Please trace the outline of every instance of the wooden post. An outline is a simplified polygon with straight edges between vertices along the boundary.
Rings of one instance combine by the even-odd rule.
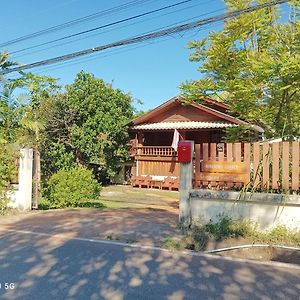
[[[40,157],[40,153],[36,148],[33,152],[33,192],[32,207],[33,209],[37,209],[38,207],[38,203],[41,196],[41,174]]]

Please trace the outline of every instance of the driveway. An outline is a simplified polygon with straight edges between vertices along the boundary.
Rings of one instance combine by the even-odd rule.
[[[33,232],[57,234],[61,233],[76,237],[78,236],[89,239],[112,239],[132,243],[137,241],[145,245],[152,245],[159,246],[165,237],[181,235],[177,227],[178,215],[178,210],[146,209],[106,209],[102,210],[94,209],[63,209],[65,210],[35,211],[15,216],[9,216],[0,218],[0,228],[15,230],[29,230]]]

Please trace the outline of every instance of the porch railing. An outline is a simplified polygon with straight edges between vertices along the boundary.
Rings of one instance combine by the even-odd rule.
[[[135,152],[137,155],[146,156],[162,156],[171,157],[176,156],[176,152],[175,151],[172,147],[168,146],[144,146],[140,147],[135,147]]]

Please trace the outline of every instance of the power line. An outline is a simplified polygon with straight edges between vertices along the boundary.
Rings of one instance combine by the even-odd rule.
[[[143,35],[136,36],[131,38],[100,46],[93,48],[91,48],[76,52],[44,60],[29,64],[0,71],[2,75],[17,71],[25,70],[40,66],[53,64],[62,61],[70,60],[71,59],[82,56],[112,48],[118,47],[126,45],[134,44],[162,37],[168,35],[185,31],[208,24],[227,19],[237,17],[243,14],[255,11],[261,9],[284,3],[289,2],[286,0],[277,0],[262,4],[226,13],[216,16],[204,19],[199,20],[194,22],[188,23],[173,27],[163,30]]]
[[[36,74],[41,74],[46,71],[46,72],[55,70],[72,66],[77,65],[83,63],[92,61],[109,57],[116,55],[123,54],[123,53],[132,51],[137,49],[146,47],[152,45],[150,44],[165,42],[175,38],[170,36],[168,37],[163,39],[159,41],[149,42],[151,43],[141,45],[131,48],[124,50],[115,51],[113,50],[118,50],[118,48],[114,49],[115,48],[111,49],[112,51],[104,55],[100,52],[101,53],[93,53],[97,56],[90,58],[83,58],[73,59],[76,61],[62,62],[58,63],[54,66],[43,67],[40,69],[38,69]],[[202,27],[202,28],[197,30],[198,33],[204,27]]]
[[[170,11],[172,12],[165,13],[156,17],[152,17],[147,19],[138,21],[125,25],[121,25],[121,26],[106,30],[107,31],[101,31],[101,33],[94,33],[94,34],[83,37],[78,38],[74,40],[68,41],[61,43],[55,44],[52,46],[29,52],[25,54],[15,55],[10,56],[12,60],[16,60],[16,58],[22,57],[37,53],[54,48],[72,43],[96,36],[100,36],[98,35],[103,34],[122,28],[123,29],[126,27],[132,26],[138,24],[161,17],[173,14],[183,10],[186,9],[192,8],[199,5],[204,5],[202,4],[217,1],[215,0],[211,0],[213,1],[208,1],[203,3],[199,3],[195,5],[189,6],[181,9]],[[203,14],[174,23],[167,26],[161,27],[154,30],[161,30],[168,27],[169,26],[174,26],[178,24],[196,19],[200,17],[223,11],[223,9],[219,9],[217,10],[211,11],[204,14]],[[147,33],[143,33],[141,34],[145,34]]]
[[[119,24],[142,17],[148,15],[155,13],[184,4],[188,2],[191,2],[193,0],[185,0],[180,2],[157,9],[143,13],[130,17],[113,22],[100,26],[94,28],[69,35],[49,41],[36,45],[28,47],[12,52],[10,54],[14,54],[22,52],[31,49],[50,44],[56,42],[61,41],[85,34],[98,30],[102,29]]]
[[[116,6],[87,16],[72,20],[68,22],[57,25],[23,36],[0,44],[0,47],[4,47],[37,37],[53,32],[61,30],[81,23],[86,22],[99,17],[107,15],[124,10],[133,6],[141,4],[150,0],[134,0],[121,5]]]

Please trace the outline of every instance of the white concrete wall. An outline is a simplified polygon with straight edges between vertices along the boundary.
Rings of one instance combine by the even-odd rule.
[[[283,225],[291,229],[300,229],[300,196],[295,196],[285,197],[285,195],[271,194],[260,194],[246,195],[243,199],[239,199],[241,194],[237,192],[211,191],[204,190],[193,190],[190,199],[191,213],[193,222],[207,223],[211,220],[216,222],[221,214],[223,214],[232,218],[233,219],[242,219],[254,221],[260,229],[270,229],[280,225]]]

